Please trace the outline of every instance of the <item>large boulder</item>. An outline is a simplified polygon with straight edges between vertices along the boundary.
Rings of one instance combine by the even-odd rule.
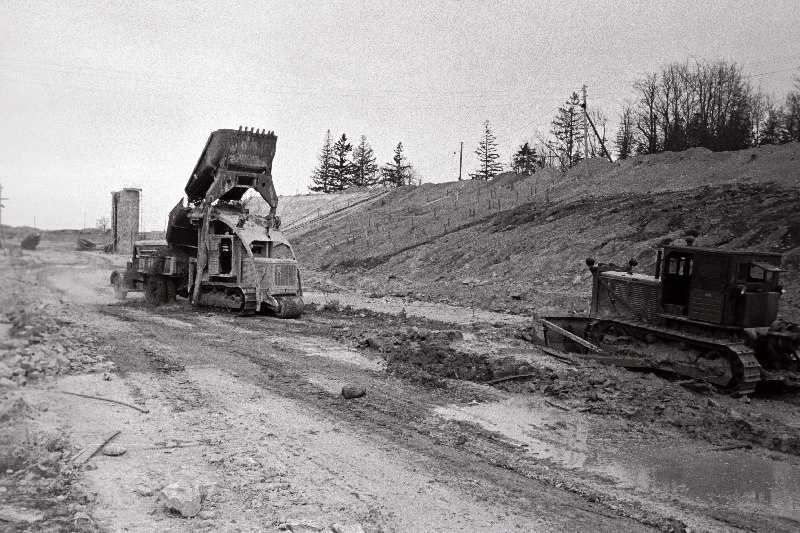
[[[166,486],[161,490],[159,495],[166,508],[173,510],[188,518],[193,517],[198,515],[202,509],[202,496],[200,488],[196,485],[189,485],[182,483],[173,483]]]

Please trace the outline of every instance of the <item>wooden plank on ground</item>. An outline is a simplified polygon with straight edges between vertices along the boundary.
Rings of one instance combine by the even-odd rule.
[[[540,318],[536,319],[545,327],[554,331],[555,331],[564,336],[585,347],[591,351],[597,353],[602,353],[602,351],[599,347],[588,341],[547,320]]]
[[[120,430],[116,430],[98,438],[94,441],[85,447],[77,454],[72,458],[72,462],[77,465],[81,465],[88,461],[94,454],[108,442],[121,432]]]

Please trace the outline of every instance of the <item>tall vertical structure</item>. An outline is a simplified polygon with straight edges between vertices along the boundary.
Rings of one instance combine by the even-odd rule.
[[[133,246],[139,234],[140,200],[141,189],[133,188],[124,188],[122,191],[112,192],[112,220],[113,252],[118,253],[131,254],[133,250]]]

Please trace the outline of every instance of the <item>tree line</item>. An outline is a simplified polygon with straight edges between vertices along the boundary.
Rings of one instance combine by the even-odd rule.
[[[796,79],[795,87],[781,100],[753,86],[738,64],[726,62],[687,62],[668,64],[658,72],[646,75],[633,84],[635,99],[624,104],[613,143],[607,136],[609,118],[597,107],[588,107],[588,144],[586,151],[589,157],[611,157],[612,144],[617,159],[624,159],[639,154],[652,154],[701,147],[714,151],[734,151],[762,145],[800,141],[800,78]],[[583,135],[583,116],[585,104],[574,91],[557,112],[546,139],[541,139],[532,147],[526,141],[511,159],[514,172],[530,174],[545,166],[553,166],[565,172],[584,159]],[[537,164],[532,168],[519,165],[517,160],[538,147],[538,153],[532,158]]]
[[[800,141],[800,78],[795,89],[789,92],[782,102],[754,87],[736,63],[696,61],[670,64],[658,72],[645,76],[634,84],[637,100],[624,106],[620,119],[616,140],[617,155],[621,160],[636,154],[649,154],[667,151],[679,151],[695,147],[702,147],[715,151],[732,151],[768,144],[780,144],[792,141]]]
[[[379,167],[373,150],[363,134],[354,149],[344,132],[336,142],[332,142],[331,131],[327,130],[318,158],[318,163],[312,172],[313,185],[309,187],[311,191],[324,193],[339,192],[352,187],[373,187],[379,185],[396,187],[411,184],[415,177],[415,171],[405,156],[402,142],[398,143],[394,150],[392,160]]]
[[[726,62],[685,61],[669,64],[657,72],[644,76],[633,84],[634,98],[625,102],[613,140],[608,138],[609,118],[597,107],[588,107],[588,124],[584,125],[585,101],[574,91],[558,109],[546,137],[521,143],[511,157],[509,168],[518,174],[530,175],[547,166],[566,171],[581,162],[585,156],[612,158],[611,149],[618,160],[640,154],[652,154],[701,147],[714,151],[734,151],[762,145],[800,141],[800,78],[796,79],[794,88],[781,100],[753,86],[738,64]],[[328,130],[313,176],[312,191],[328,192],[339,191],[351,186],[369,187],[377,185],[400,186],[412,183],[416,174],[403,153],[402,143],[398,143],[392,160],[378,169],[371,147],[363,136],[354,150],[344,134],[333,144]],[[500,160],[497,139],[486,120],[475,151],[477,166],[468,176],[474,180],[489,180],[503,172],[506,167]],[[590,132],[584,148],[584,127]]]

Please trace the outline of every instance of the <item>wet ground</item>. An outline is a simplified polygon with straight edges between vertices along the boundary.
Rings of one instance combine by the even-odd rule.
[[[684,525],[694,531],[800,531],[800,457],[752,445],[751,449],[721,450],[727,445],[693,437],[659,419],[652,423],[583,409],[579,402],[538,392],[533,381],[523,392],[454,379],[432,385],[391,372],[385,352],[357,347],[347,335],[358,329],[387,330],[402,312],[410,328],[463,328],[464,339],[452,345],[493,357],[514,347],[503,328],[524,325],[524,317],[454,307],[340,294],[309,293],[306,298],[323,306],[331,301],[388,314],[318,312],[312,307],[302,319],[283,321],[267,317],[244,318],[193,308],[183,301],[156,309],[147,307],[137,294],[122,303],[113,299],[108,280],[113,261],[102,255],[43,249],[37,266],[20,273],[38,281],[42,300],[98,334],[94,352],[116,363],[110,381],[100,373],[78,373],[47,383],[30,383],[25,393],[31,405],[40,406],[34,424],[58,429],[78,447],[114,427],[123,431],[115,440],[129,451],[120,458],[97,456],[83,476],[82,489],[94,496],[88,510],[100,530],[161,531],[270,531],[289,520],[303,520],[326,527],[334,523],[358,524],[366,531],[680,531]],[[203,504],[212,517],[186,520],[165,513],[153,493],[175,479],[217,484],[215,493]],[[148,415],[117,404],[65,395],[60,391],[83,392],[145,406]],[[550,372],[581,371],[540,353],[534,359]],[[756,398],[748,406],[715,395],[726,408],[769,410],[771,405]],[[365,397],[344,401],[339,391],[350,383],[367,389]],[[796,420],[792,405],[786,405],[783,422]]]
[[[609,437],[603,427],[604,422],[580,415],[566,414],[561,410],[534,401],[515,398],[508,401],[466,406],[443,406],[434,411],[445,419],[476,423],[486,430],[499,433],[525,447],[525,453],[562,468],[577,469],[610,479],[617,488],[687,501],[701,502],[710,508],[735,509],[743,513],[766,513],[800,521],[800,461],[793,457],[770,457],[748,450],[721,450],[703,443],[628,439],[623,435]]]

